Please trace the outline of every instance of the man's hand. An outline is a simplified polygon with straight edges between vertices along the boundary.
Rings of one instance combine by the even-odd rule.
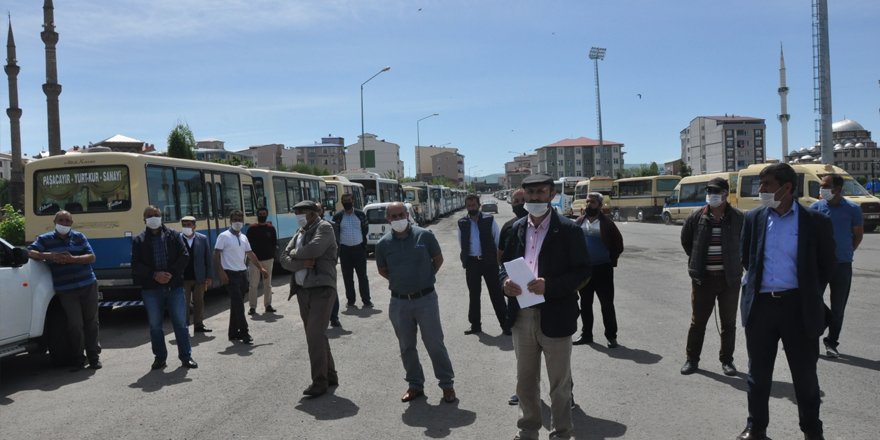
[[[538,295],[544,295],[545,291],[545,278],[536,278],[530,282],[527,286],[528,290]]]
[[[521,287],[508,278],[504,281],[503,288],[505,295],[513,297],[519,296],[522,292]]]
[[[268,275],[268,271],[263,267],[260,267],[261,277],[264,279],[268,279],[269,273]]]
[[[171,281],[172,275],[168,272],[158,272],[154,273],[153,279],[160,284],[166,284]]]

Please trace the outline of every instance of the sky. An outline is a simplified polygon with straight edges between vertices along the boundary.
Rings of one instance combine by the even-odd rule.
[[[166,149],[168,132],[180,121],[187,123],[198,139],[220,138],[233,152],[254,145],[281,143],[291,147],[312,144],[331,133],[354,145],[360,134],[360,85],[387,65],[392,68],[364,85],[364,130],[400,146],[406,174],[412,176],[418,119],[437,113],[419,124],[421,145],[456,146],[465,157],[466,175],[478,176],[503,172],[503,164],[514,156],[566,138],[598,138],[594,67],[587,54],[592,46],[608,48],[605,59],[599,62],[603,139],[623,143],[626,163],[666,162],[680,157],[679,133],[697,116],[732,114],[766,119],[767,156],[781,157],[778,84],[780,44],[784,46],[787,71],[790,149],[814,145],[811,0],[741,0],[734,2],[637,0],[270,0],[55,0],[55,26],[61,37],[57,46],[62,148],[89,144],[121,133]],[[880,138],[880,3],[875,0],[837,0],[829,2],[833,119],[853,119]],[[44,47],[40,37],[43,1],[0,0],[0,6],[10,13],[16,42],[23,153],[31,156],[47,148]],[[10,151],[8,117],[0,125],[0,151]],[[8,88],[0,86],[0,107],[9,107]]]

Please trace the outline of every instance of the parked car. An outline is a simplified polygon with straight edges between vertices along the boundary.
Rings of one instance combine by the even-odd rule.
[[[490,201],[483,202],[481,206],[481,211],[484,213],[490,213],[497,214],[498,212],[498,206],[497,201],[493,200],[488,200]]]

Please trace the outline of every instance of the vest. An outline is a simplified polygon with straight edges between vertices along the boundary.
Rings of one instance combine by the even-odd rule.
[[[494,262],[497,257],[497,251],[492,232],[492,226],[495,218],[491,216],[481,216],[477,222],[478,230],[480,235],[481,253],[483,260],[489,259]],[[463,265],[465,265],[469,256],[470,250],[470,244],[471,222],[470,217],[467,216],[458,220],[458,224],[461,234],[461,250],[460,257]]]

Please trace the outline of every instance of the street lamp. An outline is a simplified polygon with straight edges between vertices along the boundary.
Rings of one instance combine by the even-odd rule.
[[[417,147],[421,146],[420,143],[420,129],[419,125],[421,121],[435,116],[439,116],[439,113],[435,113],[424,117],[417,120]]]
[[[363,170],[365,168],[364,164],[365,160],[365,143],[364,116],[363,93],[364,85],[377,76],[382,73],[390,70],[390,67],[385,67],[378,72],[362,83],[360,87],[360,94],[361,116],[361,122],[362,130],[361,143],[362,145],[360,159],[360,166]]]
[[[592,47],[589,53],[589,59],[594,60],[594,70],[596,94],[597,118],[599,145],[599,153],[602,154],[603,148],[603,136],[602,129],[601,108],[600,95],[599,78],[598,61],[603,60],[606,52],[606,48]]]

